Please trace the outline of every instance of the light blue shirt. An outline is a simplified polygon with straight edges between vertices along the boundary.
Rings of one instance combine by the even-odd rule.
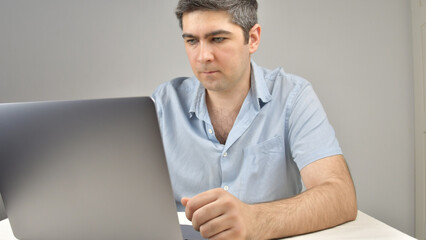
[[[272,201],[294,196],[302,191],[302,183],[299,171],[307,165],[322,158],[342,153],[332,127],[329,122],[321,104],[309,82],[297,76],[286,73],[280,68],[270,70],[260,67],[252,61],[251,87],[224,145],[218,142],[210,119],[205,100],[205,89],[195,77],[187,78],[178,78],[159,86],[153,95],[156,107],[172,184],[178,211],[185,210],[179,201],[183,197],[190,197],[213,188],[223,188],[244,202],[253,203]]]

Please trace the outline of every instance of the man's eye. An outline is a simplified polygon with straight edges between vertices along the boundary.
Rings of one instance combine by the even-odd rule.
[[[196,39],[187,39],[186,42],[187,43],[190,45],[194,45],[198,42],[197,41]]]
[[[216,38],[212,38],[212,41],[216,43],[219,43],[224,41],[226,39],[223,37],[214,37]]]

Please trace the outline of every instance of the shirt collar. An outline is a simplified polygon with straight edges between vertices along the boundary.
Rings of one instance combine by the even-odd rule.
[[[191,118],[194,114],[200,119],[206,121],[208,121],[208,112],[205,100],[205,89],[204,87],[195,76],[193,77],[196,81],[196,83],[194,88],[195,90],[191,99],[192,100],[189,111],[189,117]]]
[[[263,69],[256,64],[252,59],[251,62],[251,87],[250,91],[252,91],[253,95],[257,101],[257,105],[259,110],[266,104],[271,100],[271,93],[270,93],[265,80],[264,75]],[[194,77],[197,80],[194,93],[192,98],[190,98],[192,101],[189,111],[189,116],[190,118],[195,114],[200,120],[209,121],[207,108],[205,100],[205,89],[201,83]]]
[[[271,101],[272,97],[265,80],[263,68],[259,67],[252,59],[251,64],[251,91],[253,91],[254,95],[257,100],[258,105],[260,110],[267,102]]]

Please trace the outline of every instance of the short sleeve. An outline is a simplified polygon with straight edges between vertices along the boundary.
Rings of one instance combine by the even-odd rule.
[[[317,160],[330,156],[342,154],[342,152],[337,139],[336,138],[334,130],[328,120],[325,112],[319,100],[312,87],[308,82],[296,92],[289,118],[289,134],[288,138],[292,157],[300,170],[309,164]]]

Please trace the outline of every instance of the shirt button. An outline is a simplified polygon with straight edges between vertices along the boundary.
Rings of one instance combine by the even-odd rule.
[[[226,157],[227,156],[227,152],[224,152],[223,157]]]
[[[224,188],[225,191],[228,191],[229,190],[229,186],[225,185]]]
[[[213,132],[213,130],[212,129],[208,129],[209,134],[212,134]]]

